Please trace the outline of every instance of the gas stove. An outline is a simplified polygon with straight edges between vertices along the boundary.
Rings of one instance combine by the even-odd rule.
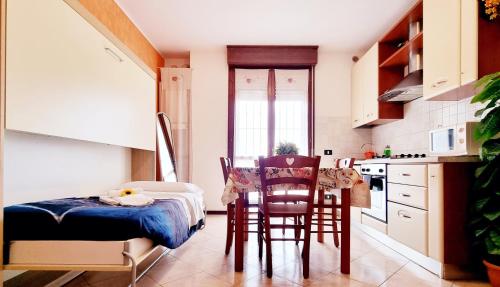
[[[426,154],[420,154],[416,153],[414,154],[400,154],[389,157],[385,156],[376,155],[372,158],[375,159],[382,159],[386,158],[397,159],[414,158],[425,158],[426,156]]]

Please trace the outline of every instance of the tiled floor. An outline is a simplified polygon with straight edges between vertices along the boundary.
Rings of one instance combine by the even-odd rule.
[[[410,261],[357,229],[353,229],[351,240],[351,275],[341,275],[339,270],[340,258],[338,249],[333,246],[331,237],[327,235],[325,244],[317,243],[314,237],[311,246],[311,273],[309,279],[303,280],[299,249],[292,243],[273,242],[273,267],[274,275],[272,279],[268,279],[265,274],[265,259],[262,263],[258,260],[256,238],[251,236],[245,250],[245,272],[235,274],[233,264],[233,248],[227,258],[224,254],[225,234],[225,216],[212,215],[208,217],[206,228],[195,235],[188,242],[165,257],[138,282],[138,286],[145,287],[176,286],[174,287],[193,286],[211,287],[216,286],[357,286],[453,286],[468,287],[491,286],[483,282],[446,281],[441,279]],[[65,286],[70,287],[102,287],[127,286],[129,278],[128,273],[110,272],[87,272]]]

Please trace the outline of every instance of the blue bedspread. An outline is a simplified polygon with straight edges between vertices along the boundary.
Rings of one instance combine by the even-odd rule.
[[[96,196],[89,198],[70,198],[29,203],[11,206],[4,209],[4,245],[8,248],[9,242],[15,240],[92,240],[99,241],[126,240],[134,238],[146,237],[159,244],[169,248],[176,248],[185,242],[204,222],[199,222],[198,226],[189,226],[184,209],[180,201],[174,199],[156,200],[152,205],[141,207],[125,207],[108,205],[100,202]]]

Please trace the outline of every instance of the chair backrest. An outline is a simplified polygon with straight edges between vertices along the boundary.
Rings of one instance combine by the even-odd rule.
[[[295,155],[282,155],[267,158],[259,157],[259,166],[262,189],[262,197],[265,210],[269,203],[278,202],[307,202],[312,209],[318,174],[319,167],[321,156],[310,157]],[[272,194],[272,187],[276,185],[282,185],[284,184],[300,184],[305,186],[308,190],[307,195],[293,194],[284,194],[276,195]],[[266,171],[270,171],[269,168],[285,169],[290,168],[294,169],[299,168],[306,168],[310,169],[310,174],[306,177],[283,172],[284,173],[273,173],[271,177],[267,176]]]
[[[232,163],[230,158],[224,157],[220,157],[220,161],[223,173],[224,179],[224,184],[226,184],[229,176],[230,171],[232,168]]]
[[[342,159],[336,159],[336,162],[335,167],[338,168],[352,168],[354,164],[355,160],[354,158],[344,158]]]

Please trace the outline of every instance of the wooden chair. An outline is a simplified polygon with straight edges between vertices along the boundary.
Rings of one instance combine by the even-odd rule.
[[[262,190],[262,202],[259,207],[259,220],[258,229],[259,251],[259,258],[262,259],[263,240],[266,244],[266,255],[267,277],[272,278],[272,254],[271,241],[304,241],[302,254],[303,266],[303,274],[304,278],[309,278],[309,272],[310,240],[314,198],[320,160],[319,156],[313,157],[309,157],[294,155],[285,155],[266,158],[259,157],[259,165]],[[267,178],[266,173],[266,169],[271,167],[278,168],[311,168],[311,177],[307,178],[288,176],[280,176],[272,178]],[[305,194],[286,194],[274,195],[271,187],[283,184],[303,184],[309,191]],[[295,229],[294,238],[271,238],[271,229],[281,229],[286,228]],[[293,224],[271,224],[270,218],[287,218],[289,217],[296,217],[302,219]],[[301,230],[304,230],[304,238],[300,238]],[[294,204],[285,204],[288,202],[297,202]]]
[[[248,194],[244,193],[239,196],[243,196],[245,204],[244,207],[244,224],[245,240],[248,240],[248,233],[258,233],[254,229],[252,232],[249,228],[249,225],[257,225],[257,218],[251,218],[249,214],[255,214],[258,212],[253,212],[248,209],[252,208],[257,209],[258,207],[258,202],[249,202]],[[227,228],[226,241],[225,254],[228,255],[232,245],[235,229],[235,206],[234,202],[227,205]],[[224,179],[224,183],[227,183],[232,166],[231,159],[224,157],[220,157],[220,161],[223,173]]]
[[[318,242],[323,242],[323,233],[333,233],[334,245],[339,248],[339,232],[337,222],[341,220],[337,215],[337,209],[341,207],[339,202],[337,204],[337,196],[334,194],[332,194],[331,203],[325,203],[325,195],[324,190],[320,189],[318,192],[318,197],[314,204],[315,211],[312,225],[317,225],[317,231],[312,231],[312,233],[318,233]],[[355,160],[354,158],[345,158],[343,159],[337,159],[335,162],[335,168],[352,168],[354,164]],[[325,231],[324,226],[332,227],[332,231]],[[330,209],[332,212],[325,212],[325,209]]]

